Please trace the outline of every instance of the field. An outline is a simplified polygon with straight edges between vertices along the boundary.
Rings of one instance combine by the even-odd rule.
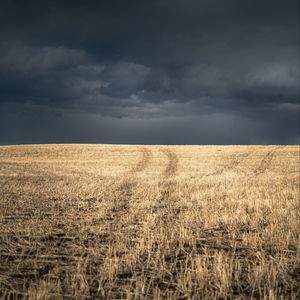
[[[0,298],[9,299],[213,299],[300,299],[300,261],[299,238],[300,219],[299,200],[299,183],[300,169],[299,146],[165,146],[77,145],[26,145],[0,147]]]

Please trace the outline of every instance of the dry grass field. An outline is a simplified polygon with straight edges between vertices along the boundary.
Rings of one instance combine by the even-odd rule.
[[[299,200],[299,177],[300,173],[299,146],[131,146],[109,145],[29,145],[25,146],[1,146],[0,152],[0,298],[9,299],[300,299],[300,261],[299,238],[300,219]]]

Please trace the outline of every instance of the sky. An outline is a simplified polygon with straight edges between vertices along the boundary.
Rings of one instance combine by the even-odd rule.
[[[114,143],[137,144],[299,144],[300,107],[299,100],[299,0],[291,0],[121,0],[69,0],[35,1],[0,0],[0,144],[45,143]]]

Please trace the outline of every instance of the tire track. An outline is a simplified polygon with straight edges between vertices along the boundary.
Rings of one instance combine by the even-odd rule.
[[[180,199],[177,187],[177,181],[175,177],[178,170],[178,164],[179,160],[177,155],[170,149],[161,149],[160,151],[165,157],[167,161],[165,168],[162,173],[162,177],[159,183],[160,192],[150,212],[154,215],[151,225],[145,229],[145,236],[151,246],[140,259],[139,265],[147,265],[146,269],[142,271],[145,283],[151,294],[151,298],[155,298],[154,292],[157,287],[164,293],[177,288],[174,279],[180,272],[178,268],[182,268],[185,262],[178,246],[179,245],[180,219],[180,213],[187,208],[180,205]],[[148,259],[149,255],[156,258],[163,266],[163,270],[157,274],[157,265]],[[166,277],[170,277],[170,284],[166,284]]]
[[[129,171],[129,175],[130,173],[131,175],[136,173],[141,172],[147,167],[150,162],[152,158],[152,153],[149,149],[145,148],[143,148],[140,150],[142,153],[142,157],[140,161]]]
[[[133,195],[133,191],[136,186],[138,182],[136,178],[134,178],[136,174],[142,172],[146,169],[150,162],[152,158],[152,153],[148,148],[143,148],[139,151],[142,153],[142,157],[138,163],[125,175],[129,178],[125,178],[117,187],[114,191],[112,207],[107,211],[105,219],[103,219],[104,222],[111,221],[110,229],[109,232],[115,231],[119,226],[120,228],[120,223],[115,221],[120,219],[124,215],[128,213],[130,205],[131,196]]]
[[[230,159],[229,163],[228,163],[224,165],[218,164],[217,166],[217,170],[214,171],[207,174],[204,174],[197,177],[201,179],[214,176],[223,174],[224,172],[233,170],[243,174],[245,176],[249,176],[249,170],[241,169],[242,165],[247,159],[258,151],[256,147],[244,153],[234,155],[234,157]],[[190,193],[198,192],[200,187],[201,186],[196,186],[190,189]],[[224,157],[222,155],[219,160],[223,161]],[[251,171],[251,174],[253,174],[253,171]],[[239,168],[240,165],[241,167]]]
[[[167,178],[171,177],[176,173],[178,166],[178,158],[176,154],[170,150],[168,149],[163,149],[162,151],[166,157],[167,157],[169,161],[167,166],[164,172],[164,177]]]
[[[218,175],[220,175],[225,172],[228,171],[236,169],[241,163],[245,161],[245,159],[251,155],[255,150],[240,154],[242,155],[236,155],[227,165],[223,166],[217,170],[211,173],[204,175],[204,177],[208,177]],[[247,173],[245,171],[240,169],[241,172],[245,174]]]
[[[116,230],[115,226],[120,226],[120,222],[116,223],[113,221],[120,219],[122,215],[124,215],[128,213],[130,206],[130,201],[133,194],[134,189],[138,183],[134,176],[139,173],[145,170],[150,162],[152,157],[152,153],[148,148],[143,148],[139,151],[142,153],[142,157],[132,169],[126,174],[129,178],[124,179],[117,187],[114,192],[113,200],[113,204],[106,214],[106,218],[102,221],[111,221],[110,230],[108,231],[112,232]]]
[[[107,235],[112,239],[106,241],[107,250],[102,254],[104,260],[111,257],[111,249],[120,242],[120,237],[115,235],[121,232],[122,238],[121,242],[125,247],[124,253],[117,253],[118,260],[122,265],[122,260],[126,260],[126,256],[129,252],[131,258],[136,250],[136,242],[138,243],[147,236],[150,230],[155,236],[155,232],[162,229],[162,223],[165,231],[172,222],[173,213],[171,208],[173,204],[172,198],[175,190],[175,182],[173,178],[177,171],[178,165],[178,160],[177,155],[168,149],[160,150],[168,160],[165,168],[162,172],[162,178],[159,183],[160,189],[159,196],[154,202],[154,206],[145,210],[141,213],[135,209],[131,210],[130,195],[125,196],[115,204],[116,212],[113,212],[113,219],[122,220],[117,223],[112,224]],[[114,285],[120,289],[127,284],[135,280],[131,271],[125,271],[119,268],[114,275]],[[147,167],[151,160],[153,154],[145,148],[142,151],[142,159],[129,173],[134,173],[142,171]],[[120,192],[127,191],[127,193],[132,193],[133,189],[138,182],[131,181],[132,186],[128,187],[120,186]],[[145,226],[143,222],[146,222],[149,214],[155,213],[153,227]],[[147,257],[140,257],[138,253],[135,264],[136,271],[140,268],[140,264],[136,262]],[[97,292],[92,292],[100,289],[96,286],[90,290],[90,294],[97,296]],[[126,298],[125,294],[118,294],[116,298],[121,299]],[[105,263],[98,263],[98,272]],[[112,297],[104,292],[102,298]],[[143,201],[142,197],[141,199],[136,201]],[[120,197],[113,197],[117,199]]]
[[[106,229],[104,233],[102,233],[101,241],[102,251],[100,251],[100,260],[99,258],[95,261],[90,261],[91,269],[90,267],[91,274],[94,274],[103,268],[106,260],[110,260],[115,255],[112,251],[120,241],[120,234],[125,230],[132,226],[137,227],[138,224],[133,215],[132,218],[127,217],[129,214],[135,187],[138,185],[138,181],[135,177],[138,173],[143,172],[149,165],[153,156],[151,151],[145,147],[140,150],[142,156],[135,166],[124,175],[129,178],[125,178],[117,187],[113,192],[111,208],[107,211],[105,217],[101,219],[101,223],[106,225]],[[90,295],[93,297],[99,297],[99,286],[97,282],[94,286],[92,281],[89,285],[90,287]],[[125,253],[118,253],[118,258],[121,259]],[[122,274],[115,273],[115,278],[122,277]],[[140,229],[136,227],[135,233],[137,236]],[[96,240],[100,237],[95,236]]]
[[[155,224],[161,221],[164,225],[172,226],[170,225],[174,222],[179,211],[174,207],[177,201],[175,194],[176,186],[176,182],[173,177],[174,177],[177,171],[178,167],[178,158],[176,154],[172,151],[168,149],[164,149],[160,151],[166,156],[168,162],[165,169],[162,174],[163,174],[163,178],[159,184],[160,186],[160,195],[152,208],[151,212],[157,214],[156,220]],[[156,224],[155,227],[160,229],[160,226]]]
[[[278,146],[269,151],[268,152],[265,156],[261,161],[257,168],[253,172],[255,176],[257,176],[263,173],[268,169],[275,154],[275,153],[278,149],[284,147],[282,146]]]

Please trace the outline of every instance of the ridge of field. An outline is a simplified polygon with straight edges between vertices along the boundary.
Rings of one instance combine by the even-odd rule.
[[[300,212],[299,199],[300,165],[299,146],[157,146],[135,145],[22,145],[0,147],[0,298],[7,299],[241,299],[300,299],[300,257],[299,242]]]

